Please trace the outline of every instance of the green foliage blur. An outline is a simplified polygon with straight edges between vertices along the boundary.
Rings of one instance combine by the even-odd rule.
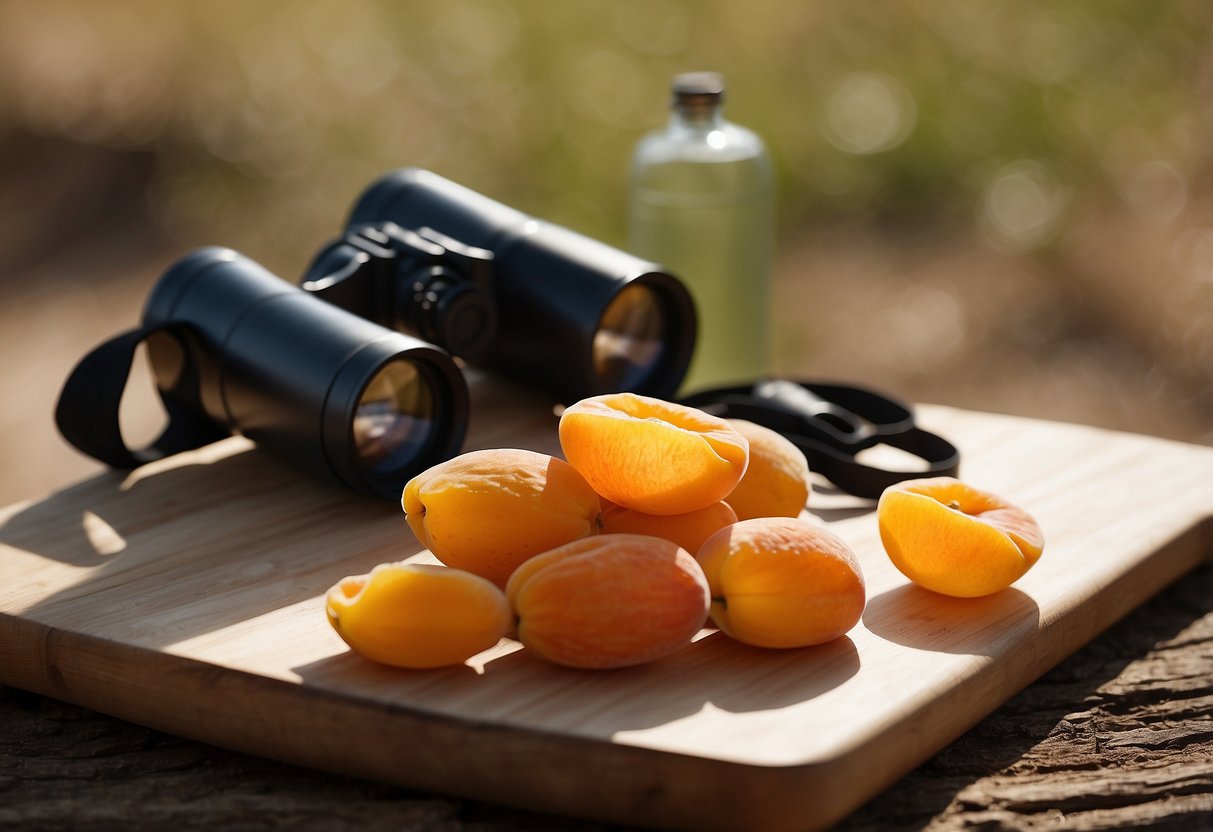
[[[781,176],[781,240],[817,223],[856,220],[983,223],[1012,248],[1042,247],[1097,203],[1120,200],[1142,211],[1165,212],[1209,183],[1212,4],[1085,0],[1064,3],[946,0],[870,3],[710,0],[413,0],[409,2],[150,2],[146,0],[47,0],[0,4],[0,139],[19,133],[153,154],[152,213],[182,243],[223,241],[285,268],[301,264],[316,243],[335,232],[356,193],[383,170],[406,165],[424,166],[532,213],[618,244],[623,237],[626,173],[631,147],[643,133],[664,123],[670,76],[689,69],[715,69],[728,77],[728,117],[755,129],[768,141]]]
[[[687,70],[720,70],[729,83],[726,116],[757,131],[769,144],[779,177],[778,247],[771,326],[775,373],[857,380],[920,401],[1075,421],[1213,444],[1213,4],[1203,0],[901,0],[894,2],[734,0],[0,0],[0,279],[10,306],[0,311],[0,345],[45,356],[57,369],[34,372],[50,401],[62,366],[136,316],[147,288],[166,264],[196,245],[230,245],[290,281],[339,230],[354,199],[379,174],[400,166],[422,166],[541,218],[623,246],[628,166],[635,142],[666,122],[671,77]],[[49,425],[44,410],[30,409],[7,429],[21,436]]]

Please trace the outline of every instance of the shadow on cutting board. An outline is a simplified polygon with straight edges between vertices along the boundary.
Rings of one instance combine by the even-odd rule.
[[[156,648],[205,633],[320,595],[340,577],[368,570],[378,562],[402,559],[421,550],[406,526],[399,504],[363,497],[300,472],[255,449],[242,439],[227,439],[199,453],[130,473],[107,472],[16,511],[0,527],[0,544],[39,557],[18,576],[27,593],[43,593],[31,606],[21,602],[20,616],[49,625]]]
[[[892,642],[917,649],[968,655],[995,655],[1004,651],[999,645],[1021,641],[1037,631],[1040,621],[1040,609],[1031,597],[1012,586],[987,596],[975,598],[955,598],[935,593],[912,584],[905,584],[868,599],[862,620],[865,626],[873,634]]]
[[[449,701],[460,700],[462,713],[492,714],[496,722],[533,725],[577,735],[608,738],[617,732],[661,726],[695,714],[709,706],[732,713],[771,711],[808,702],[845,683],[860,670],[860,658],[854,642],[845,636],[819,646],[786,650],[764,650],[744,645],[716,631],[707,631],[695,642],[660,660],[637,666],[607,670],[573,669],[549,663],[523,647],[488,661],[479,675],[466,665],[432,670],[413,670],[385,667],[347,651],[292,670],[312,689],[352,692],[386,703],[442,712]]]

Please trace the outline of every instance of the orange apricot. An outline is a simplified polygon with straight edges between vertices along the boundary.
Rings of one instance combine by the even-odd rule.
[[[399,667],[421,669],[458,664],[495,645],[513,627],[509,605],[502,590],[484,578],[462,571],[432,564],[390,563],[377,566],[367,575],[347,577],[330,589],[326,596],[326,614],[331,625],[354,651],[374,661]]]
[[[505,588],[516,617],[517,636],[524,645],[543,658],[562,665],[581,668],[614,668],[649,662],[669,654],[689,643],[706,621],[709,599],[707,582],[695,558],[674,543],[651,536],[624,534],[605,534],[579,540],[533,557],[517,569]]]
[[[712,535],[696,554],[711,588],[710,618],[723,633],[739,641],[759,647],[788,648],[820,644],[842,636],[859,622],[867,598],[863,576],[855,555],[843,540],[820,526],[798,518],[766,517],[741,521]]]
[[[762,425],[739,419],[729,419],[729,424],[748,440],[749,446],[749,464],[744,475],[736,487],[725,499],[742,520],[765,516],[797,517],[808,502],[810,495],[809,465],[803,452],[783,435]]]
[[[489,449],[469,452],[434,466],[410,480],[403,489],[402,504],[411,531],[443,564],[475,573],[503,587],[514,569],[532,555],[597,532],[601,524],[599,498],[584,478],[565,461],[545,454],[519,449]]]
[[[650,514],[682,514],[700,509],[723,499],[739,482],[748,462],[748,443],[727,421],[691,407],[631,393],[614,393],[581,400],[564,410],[559,423],[559,438],[565,457],[602,497],[621,506]]]
[[[604,511],[602,533],[629,533],[655,536],[675,543],[690,553],[695,553],[706,539],[720,529],[738,521],[738,516],[727,502],[717,502],[696,511],[674,515],[653,515],[619,507]]]
[[[915,584],[942,594],[960,597],[979,597],[999,591],[1020,578],[1040,558],[1044,544],[1041,528],[1028,512],[994,495],[972,487],[951,476],[908,480],[885,489],[878,503],[877,514],[881,539],[893,564]]]

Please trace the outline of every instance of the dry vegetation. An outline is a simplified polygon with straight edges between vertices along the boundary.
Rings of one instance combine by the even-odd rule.
[[[39,495],[95,468],[64,446],[49,421],[55,395],[70,365],[92,344],[135,322],[147,287],[170,261],[196,244],[229,244],[291,278],[339,225],[353,197],[378,172],[405,164],[426,166],[523,209],[617,243],[622,239],[624,178],[630,146],[644,130],[662,121],[667,78],[678,69],[714,67],[730,78],[731,115],[766,136],[782,174],[776,328],[778,372],[867,382],[916,400],[1071,420],[1213,444],[1213,221],[1210,214],[1211,8],[1203,3],[1078,2],[1061,5],[926,0],[891,5],[754,2],[580,2],[151,3],[129,0],[98,4],[77,0],[0,5],[0,285],[0,346],[4,350],[0,501]]]

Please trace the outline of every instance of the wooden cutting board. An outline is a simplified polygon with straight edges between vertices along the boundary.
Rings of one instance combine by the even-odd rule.
[[[334,582],[385,561],[429,557],[411,537],[398,506],[364,499],[299,474],[236,438],[123,475],[108,474],[0,513],[0,683],[36,691],[168,732],[291,762],[428,790],[581,817],[693,829],[809,829],[835,822],[936,751],[1122,615],[1208,556],[1213,546],[1213,449],[1089,428],[922,406],[919,423],[952,439],[963,450],[962,478],[1014,501],[1038,517],[1047,539],[1043,560],[1011,589],[981,600],[950,600],[910,586],[882,553],[872,505],[819,489],[807,513],[849,541],[861,560],[870,596],[862,622],[846,637],[817,648],[771,652],[745,647],[710,629],[679,654],[650,665],[617,671],[574,671],[546,664],[509,639],[462,667],[426,672],[381,668],[350,653],[324,620],[323,594]],[[478,403],[470,447],[515,446],[557,451],[552,410],[504,399]]]

